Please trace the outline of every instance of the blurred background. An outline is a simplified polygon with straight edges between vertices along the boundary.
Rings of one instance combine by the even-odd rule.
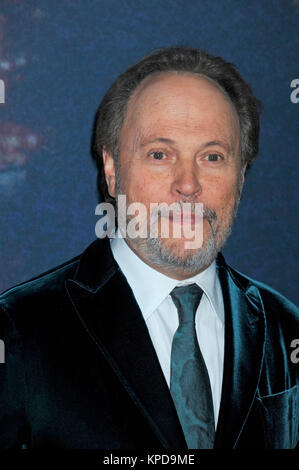
[[[260,153],[248,175],[233,232],[223,251],[228,263],[240,271],[275,288],[295,302],[299,304],[298,281],[298,118],[299,104],[291,101],[291,81],[299,77],[298,60],[299,0],[115,0],[0,0],[0,78],[5,82],[5,103],[0,106],[0,291],[51,268],[80,253],[95,237],[94,229],[97,218],[94,213],[98,199],[96,189],[96,172],[90,157],[90,139],[94,114],[101,99],[112,81],[129,66],[159,47],[179,44],[202,48],[235,64],[252,87],[256,96],[262,101]]]

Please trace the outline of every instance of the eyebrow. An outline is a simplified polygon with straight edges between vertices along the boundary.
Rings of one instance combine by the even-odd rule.
[[[150,144],[158,142],[164,143],[172,145],[176,144],[177,143],[173,140],[168,138],[161,137],[158,137],[154,138],[150,138],[147,140],[145,140],[141,141],[140,146],[143,147]]]
[[[177,144],[175,143],[177,142],[173,140],[168,138],[162,137],[156,137],[154,138],[150,138],[146,140],[141,141],[140,146],[144,147],[150,144],[160,142],[158,143],[163,143],[173,145]],[[216,145],[225,148],[230,153],[233,149],[229,143],[225,141],[213,140],[214,141],[209,141],[204,143],[201,147],[202,150],[206,148],[211,147]]]

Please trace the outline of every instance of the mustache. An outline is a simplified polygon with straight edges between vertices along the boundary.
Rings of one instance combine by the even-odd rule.
[[[215,210],[207,206],[205,207],[204,205],[203,212],[203,218],[206,218],[210,223],[218,221],[217,220],[217,214]]]
[[[196,204],[200,203],[191,203],[184,201],[177,201],[177,202],[169,205],[169,206],[165,203],[168,207],[163,207],[164,203],[160,203],[162,207],[158,207],[152,210],[151,214],[155,216],[159,215],[159,217],[168,217],[170,212],[175,213],[176,210],[183,214],[184,206],[188,205],[188,212],[192,215],[196,215]],[[203,205],[202,209],[202,213],[203,219],[207,219],[210,224],[217,222],[217,212],[212,207],[205,205],[201,203]],[[173,204],[174,210],[170,209]]]

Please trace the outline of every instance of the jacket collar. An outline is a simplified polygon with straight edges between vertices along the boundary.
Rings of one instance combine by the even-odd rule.
[[[95,293],[120,269],[113,257],[110,246],[109,240],[106,238],[104,239],[97,239],[90,245],[87,248],[82,254],[73,280],[84,289],[91,293]]]
[[[219,253],[217,259],[217,268],[222,288],[225,311],[225,340],[224,363],[221,402],[215,444],[215,448],[236,448],[243,428],[246,422],[256,394],[262,368],[264,353],[266,329],[265,313],[259,291],[250,279],[229,267],[225,261],[223,255]]]
[[[82,255],[74,279],[66,280],[66,287],[75,309],[84,326],[117,375],[120,381],[145,417],[163,446],[168,449],[185,448],[186,444],[168,388],[145,323],[130,287],[113,257],[108,239],[97,239]],[[220,252],[216,261],[223,294],[225,309],[225,342],[224,367],[221,402],[215,444],[215,448],[233,448],[237,447],[239,437],[246,421],[256,393],[262,365],[265,337],[265,319],[262,302],[258,290],[250,280],[228,266]]]

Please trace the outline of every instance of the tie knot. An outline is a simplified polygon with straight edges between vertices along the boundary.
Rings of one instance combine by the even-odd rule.
[[[189,284],[191,285],[181,286],[174,288],[170,294],[174,303],[177,308],[179,317],[179,323],[193,321],[194,323],[196,311],[201,299],[203,292],[201,288],[196,284]]]

